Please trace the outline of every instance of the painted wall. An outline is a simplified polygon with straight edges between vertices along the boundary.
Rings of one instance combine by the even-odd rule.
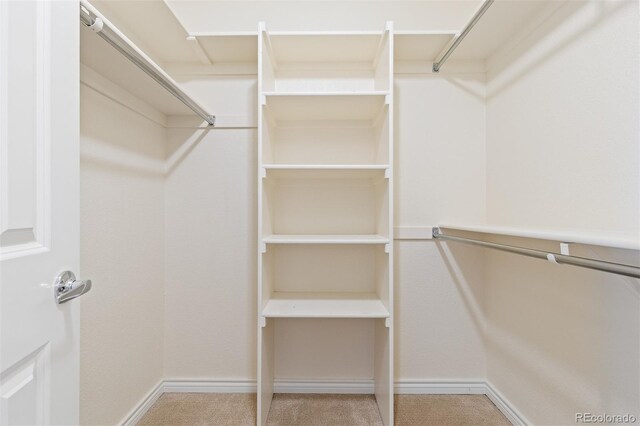
[[[92,292],[81,300],[81,318],[80,423],[87,425],[120,424],[130,412],[163,377],[164,244],[164,175],[165,129],[83,84],[81,88],[81,267],[84,276],[93,280]],[[82,76],[104,83],[99,77],[85,68]]]
[[[395,142],[396,227],[422,227],[450,221],[473,222],[484,221],[485,207],[485,138],[484,73],[447,74],[446,78],[423,75],[397,75],[395,82]],[[483,285],[483,259],[467,247],[455,247],[454,253],[439,248],[431,241],[395,241],[396,380],[453,381],[483,380],[485,361],[483,343],[484,321],[482,313]],[[465,117],[465,126],[459,125],[459,117]]]
[[[522,228],[568,230],[637,238],[640,231],[640,136],[638,2],[566,2],[549,20],[533,24],[528,36],[488,63],[487,138],[487,214],[489,223]],[[487,378],[532,424],[574,424],[576,412],[640,415],[640,282],[632,279],[566,266],[561,267],[514,255],[490,252],[486,264]],[[640,264],[638,252],[574,245],[574,254]],[[558,247],[543,242],[501,239],[511,244],[546,246],[558,252]]]
[[[185,379],[255,379],[256,371],[255,353],[256,331],[256,228],[256,145],[256,130],[214,130],[170,129],[168,133],[169,152],[172,153],[165,189],[165,230],[166,234],[165,271],[166,277],[165,322],[165,377]]]

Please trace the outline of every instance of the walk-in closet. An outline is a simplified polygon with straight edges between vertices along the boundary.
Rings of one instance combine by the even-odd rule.
[[[0,0],[0,410],[0,425],[47,425],[382,426],[634,424],[640,421],[640,4],[634,0],[304,0],[300,1],[158,0]]]

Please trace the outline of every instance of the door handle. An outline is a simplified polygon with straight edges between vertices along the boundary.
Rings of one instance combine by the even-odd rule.
[[[61,272],[56,279],[54,285],[54,297],[57,304],[61,304],[78,297],[90,291],[92,285],[91,280],[81,281],[77,281],[74,273],[70,271]]]

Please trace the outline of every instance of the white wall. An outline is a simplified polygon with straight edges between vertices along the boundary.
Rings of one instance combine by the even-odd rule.
[[[165,191],[165,220],[166,242],[165,266],[166,286],[165,313],[165,378],[213,379],[255,379],[256,371],[255,355],[257,290],[255,257],[257,240],[256,173],[256,130],[213,130],[171,129],[168,133],[170,158]]]
[[[538,229],[572,230],[637,239],[640,229],[640,143],[638,2],[566,2],[557,12],[504,54],[489,62],[487,114],[487,217],[491,224]],[[486,268],[487,378],[532,424],[574,424],[576,412],[640,415],[640,287],[638,280],[566,266],[558,266],[518,256],[493,252],[488,255]],[[574,253],[634,264],[640,263],[638,252],[590,247],[573,247]],[[546,246],[558,252],[558,247],[540,242],[503,239],[510,244]]]
[[[395,83],[395,127],[396,131],[395,162],[396,205],[395,209],[396,227],[422,227],[450,221],[475,222],[484,221],[485,209],[485,139],[484,74],[444,74],[446,78],[423,75],[397,75]],[[453,254],[445,248],[441,250],[431,241],[395,241],[396,381],[424,380],[465,381],[482,380],[485,374],[485,360],[483,344],[484,322],[482,311],[483,289],[483,260],[467,247],[455,247]],[[460,125],[460,117],[464,117],[465,125]]]
[[[164,242],[164,175],[165,129],[83,84],[81,88],[81,266],[84,276],[93,280],[91,293],[82,298],[81,317],[80,424],[101,425],[119,424],[163,376]],[[89,76],[95,81],[103,81],[89,70],[83,68],[83,77]]]

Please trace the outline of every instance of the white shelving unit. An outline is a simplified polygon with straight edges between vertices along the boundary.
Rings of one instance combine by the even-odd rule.
[[[382,32],[269,32],[262,22],[258,32],[259,117],[258,230],[258,425],[266,424],[273,393],[275,349],[274,331],[280,321],[333,318],[373,321],[375,340],[371,347],[375,361],[371,375],[375,380],[375,395],[384,424],[393,425],[393,209],[393,30],[390,22]]]

